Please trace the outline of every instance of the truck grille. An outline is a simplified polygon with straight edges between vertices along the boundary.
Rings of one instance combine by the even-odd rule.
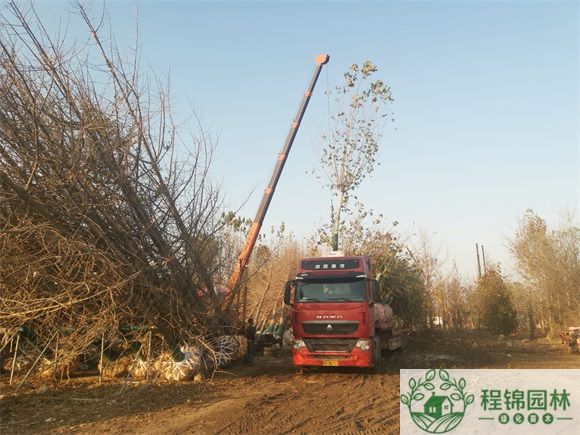
[[[359,323],[358,321],[305,321],[307,322],[302,322],[302,326],[305,333],[312,334],[344,334],[351,333],[355,332],[358,327]]]
[[[351,352],[357,342],[357,338],[351,339],[309,339],[305,338],[304,341],[308,350],[311,352],[323,351],[334,352]]]

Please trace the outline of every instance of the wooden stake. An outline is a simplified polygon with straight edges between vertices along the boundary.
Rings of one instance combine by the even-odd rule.
[[[19,384],[16,389],[17,392],[19,389],[30,374],[38,362],[44,354],[48,348],[53,339],[58,333],[57,331],[51,338],[48,342],[45,347],[32,365],[24,377]]]
[[[147,383],[149,381],[150,361],[151,355],[152,337],[151,328],[148,332],[148,348],[147,352],[146,369],[146,379]]]
[[[243,328],[245,327],[247,311],[247,302],[248,288],[247,283],[244,287],[243,304],[243,311],[242,318],[243,322],[242,326]]]
[[[104,340],[105,334],[103,331],[101,340],[100,359],[100,366],[99,383],[102,383],[103,378],[104,366]]]
[[[234,326],[234,327],[238,327],[240,322],[241,299],[241,295],[243,291],[243,287],[240,287],[240,289],[237,293],[236,298],[236,307],[235,312],[236,310],[236,322]]]
[[[17,333],[18,335],[18,329],[16,332],[11,335],[8,341],[7,340],[0,350],[0,354],[3,351],[6,346],[10,345],[9,350],[11,353],[12,349],[13,343],[12,343]]]
[[[17,334],[16,340],[16,344],[11,368],[11,372],[10,376],[9,385],[12,385],[13,377],[15,366],[17,355],[19,348],[20,334]]]
[[[57,376],[57,365],[58,361],[59,341],[59,334],[58,331],[56,337],[55,354],[53,370],[53,377],[55,381],[58,381]],[[62,379],[62,375],[61,373],[61,377]]]

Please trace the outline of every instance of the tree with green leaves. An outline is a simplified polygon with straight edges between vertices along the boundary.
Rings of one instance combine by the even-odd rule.
[[[373,274],[379,282],[382,302],[390,305],[396,314],[402,318],[407,324],[414,326],[424,326],[426,322],[427,293],[424,284],[420,267],[411,254],[406,244],[407,240],[395,231],[395,227],[399,224],[395,221],[389,228],[384,224],[382,216],[372,215],[370,211],[360,211],[345,226],[344,237],[342,241],[343,248],[351,255],[364,255],[370,257],[372,266]],[[319,254],[316,248],[309,252],[313,255]]]
[[[476,290],[479,313],[481,324],[484,328],[495,334],[509,334],[515,331],[518,325],[517,318],[517,313],[515,308],[508,288],[498,268],[491,266],[478,281]]]

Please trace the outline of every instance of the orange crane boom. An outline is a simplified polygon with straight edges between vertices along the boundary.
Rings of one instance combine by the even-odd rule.
[[[228,282],[229,296],[228,300],[226,304],[228,308],[231,304],[237,291],[260,231],[267,211],[288,156],[317,81],[323,66],[329,61],[330,57],[326,54],[320,54],[315,57],[316,65],[308,87],[304,94],[298,110],[292,123],[283,147],[279,154],[269,183],[264,192],[263,197],[253,222],[251,226],[244,246],[239,256],[236,264]]]

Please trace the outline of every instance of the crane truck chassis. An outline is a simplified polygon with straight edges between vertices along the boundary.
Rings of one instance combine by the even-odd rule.
[[[403,343],[403,329],[401,320],[393,315],[391,308],[387,305],[380,304],[378,282],[372,275],[369,257],[363,256],[343,256],[339,257],[306,258],[299,262],[296,277],[286,283],[284,291],[284,302],[292,307],[291,321],[295,339],[292,352],[294,365],[298,367],[313,367],[320,366],[376,368],[381,362],[382,351],[402,349]]]

